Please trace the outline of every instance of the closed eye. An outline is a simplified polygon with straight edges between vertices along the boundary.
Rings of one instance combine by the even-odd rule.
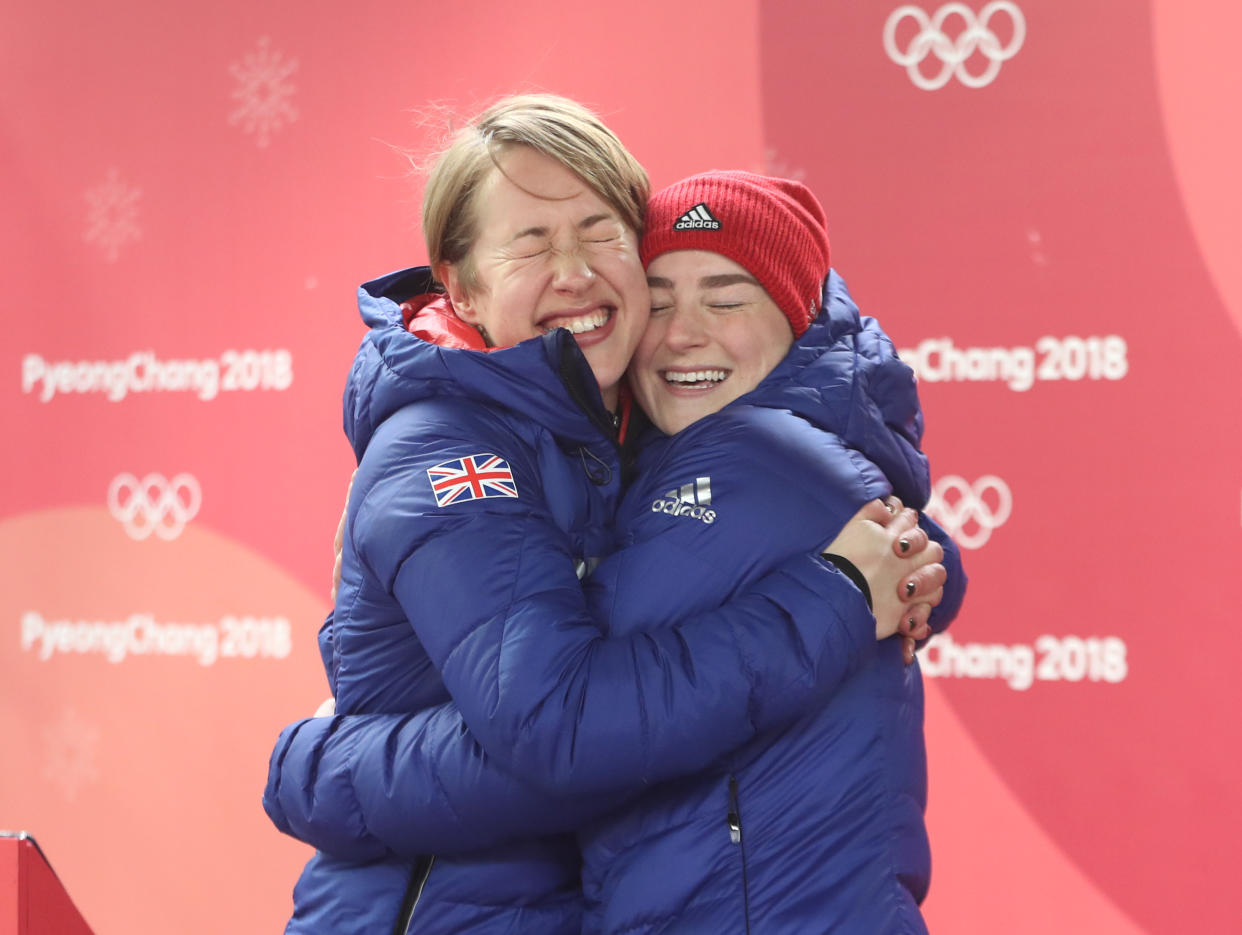
[[[757,300],[759,287],[752,288],[747,284],[731,282],[723,283],[716,287],[705,290],[703,297],[705,305],[710,309],[722,312],[726,312],[744,308],[750,306]]]
[[[514,259],[523,260],[536,258],[548,252],[548,246],[538,248],[534,247],[529,247],[521,251],[516,251],[510,255]]]

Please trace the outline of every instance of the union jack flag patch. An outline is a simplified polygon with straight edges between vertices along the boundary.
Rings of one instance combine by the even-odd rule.
[[[427,469],[432,489],[439,507],[470,500],[497,497],[519,498],[511,469],[507,462],[495,454],[482,453],[446,462]]]

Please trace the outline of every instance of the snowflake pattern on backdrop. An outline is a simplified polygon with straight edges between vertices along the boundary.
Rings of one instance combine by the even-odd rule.
[[[245,133],[255,135],[258,146],[265,147],[269,144],[271,135],[297,119],[298,114],[291,101],[296,89],[290,78],[297,69],[297,59],[285,58],[280,52],[271,50],[267,36],[259,40],[257,49],[245,55],[242,60],[229,66],[229,71],[237,81],[230,97],[239,103],[228,118],[231,125],[240,125]]]
[[[786,163],[775,148],[765,148],[762,167],[758,170],[760,174],[764,174],[796,181],[805,182],[808,173],[803,169],[797,168]]]
[[[97,753],[101,733],[96,726],[83,720],[73,708],[65,708],[59,719],[44,728],[44,777],[61,791],[68,801],[74,801],[82,787],[98,780]]]
[[[137,202],[141,195],[141,190],[122,181],[117,170],[113,168],[109,172],[105,181],[87,190],[84,195],[88,205],[87,226],[83,239],[101,248],[108,262],[116,262],[123,247],[140,239],[142,233],[138,223],[138,213]]]

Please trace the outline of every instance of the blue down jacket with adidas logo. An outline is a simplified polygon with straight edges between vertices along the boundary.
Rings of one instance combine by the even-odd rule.
[[[660,611],[670,583],[653,574],[646,634],[627,620],[605,640],[589,612],[574,566],[607,550],[622,467],[588,367],[568,333],[560,331],[493,353],[448,349],[419,340],[405,331],[399,303],[428,289],[426,271],[406,271],[363,286],[359,304],[371,330],[357,355],[346,393],[346,430],[361,461],[349,503],[341,591],[320,643],[340,717],[302,720],[283,731],[272,756],[264,805],[278,827],[320,847],[296,886],[290,932],[577,933],[582,923],[578,852],[570,836],[539,836],[576,829],[663,780],[711,767],[724,754],[790,725],[876,657],[873,621],[860,594],[841,573],[814,555],[822,534],[771,562],[723,607],[714,599],[676,621]],[[518,496],[436,498],[430,483],[471,460],[501,458]],[[836,516],[821,516],[820,529],[831,529]]]
[[[904,666],[898,639],[881,642],[877,655],[833,695],[829,703],[778,733],[759,738],[693,778],[667,784],[579,833],[587,906],[584,933],[744,933],[784,935],[825,932],[867,935],[927,932],[918,908],[929,887],[930,855],[924,821],[926,786],[922,684],[918,665]],[[918,449],[922,422],[912,375],[874,320],[860,317],[841,278],[830,274],[823,313],[757,390],[671,438],[654,432],[641,451],[637,482],[627,491],[619,512],[617,557],[601,566],[590,586],[592,605],[606,607],[615,636],[649,624],[655,614],[681,618],[749,586],[781,552],[817,540],[825,517],[843,523],[864,500],[892,489],[909,505],[923,506],[930,492],[926,461]],[[931,623],[940,631],[957,615],[966,587],[958,548],[933,522],[923,520],[930,534],[945,547],[949,582]]]

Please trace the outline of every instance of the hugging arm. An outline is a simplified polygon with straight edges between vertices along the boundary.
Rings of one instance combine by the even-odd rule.
[[[277,827],[333,855],[350,859],[472,850],[514,838],[575,828],[611,810],[659,779],[698,769],[763,730],[781,725],[803,713],[826,689],[841,680],[874,645],[874,622],[860,593],[842,574],[815,557],[802,554],[732,604],[685,622],[689,638],[675,626],[625,639],[604,639],[592,625],[574,652],[565,683],[546,686],[531,726],[521,728],[510,757],[490,756],[465,726],[457,705],[445,705],[410,715],[359,715],[306,719],[285,729],[272,756],[264,804]],[[622,658],[596,664],[595,647],[625,647]],[[857,620],[824,619],[826,599]],[[722,631],[714,641],[694,640],[695,627]],[[565,733],[541,742],[537,730]],[[544,624],[557,632],[568,626],[563,621]],[[783,664],[765,657],[787,655]]]
[[[409,715],[369,714],[309,718],[292,724],[281,733],[271,757],[263,805],[277,829],[339,859],[368,860],[395,854],[409,859],[427,853],[452,854],[473,851],[520,838],[573,830],[617,807],[642,788],[611,794],[561,795],[544,792],[513,776],[485,753],[466,728],[454,703],[447,703]]]

